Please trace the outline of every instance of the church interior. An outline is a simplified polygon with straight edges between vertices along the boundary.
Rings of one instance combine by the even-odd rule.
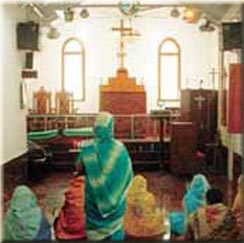
[[[97,114],[102,111],[110,112],[114,118],[114,136],[125,144],[131,159],[134,173],[142,175],[147,179],[148,187],[155,197],[158,205],[166,207],[168,211],[181,210],[182,205],[181,201],[187,185],[193,176],[200,173],[205,175],[211,184],[220,188],[224,192],[225,205],[232,205],[236,192],[238,176],[242,173],[241,92],[241,19],[242,6],[240,2],[228,3],[197,3],[193,1],[94,1],[90,0],[59,2],[45,1],[41,2],[29,1],[1,3],[0,19],[2,36],[1,55],[2,68],[1,89],[1,106],[2,110],[1,131],[2,215],[6,213],[9,201],[16,186],[23,184],[28,185],[36,194],[38,201],[51,223],[63,203],[63,195],[75,169],[74,165],[82,142],[93,137],[93,126]]]

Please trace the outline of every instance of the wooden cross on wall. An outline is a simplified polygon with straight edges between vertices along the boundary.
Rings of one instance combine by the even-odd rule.
[[[125,55],[124,46],[124,38],[122,38],[126,35],[125,34],[133,30],[132,29],[131,27],[124,27],[124,22],[121,18],[120,23],[120,27],[114,27],[113,26],[112,31],[119,31],[120,33],[120,39],[119,41],[120,43],[118,55],[119,60],[119,64],[120,68],[123,68],[124,66],[124,58],[126,54]]]
[[[208,74],[212,75],[212,80],[213,90],[215,86],[215,75],[219,73],[214,71],[216,70],[213,68],[212,67],[212,71]]]

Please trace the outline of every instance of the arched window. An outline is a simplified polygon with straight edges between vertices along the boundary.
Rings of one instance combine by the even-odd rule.
[[[79,39],[72,37],[65,41],[62,48],[62,90],[64,90],[73,93],[74,101],[80,101],[85,100],[85,53],[84,48],[82,43]]]
[[[172,38],[168,37],[163,40],[159,46],[158,53],[158,102],[162,101],[167,104],[172,103],[179,101],[180,97],[181,79],[180,66],[180,48],[177,42]]]

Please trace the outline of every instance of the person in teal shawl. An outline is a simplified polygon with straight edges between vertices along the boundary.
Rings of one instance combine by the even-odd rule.
[[[210,187],[209,183],[205,176],[201,174],[196,174],[193,178],[187,191],[183,198],[183,211],[181,212],[171,212],[169,216],[171,228],[171,232],[177,235],[182,235],[186,233],[187,227],[187,223],[190,215],[198,210],[199,207],[206,205],[206,193]]]
[[[99,241],[102,240],[110,240],[115,241],[124,239],[124,225],[123,223],[126,206],[126,194],[133,178],[132,164],[127,150],[123,143],[114,138],[114,120],[112,115],[107,112],[102,112],[97,115],[94,127],[94,139],[84,141],[81,146],[80,152],[77,159],[77,170],[80,171],[84,168],[85,178],[85,218],[87,239]]]
[[[9,203],[8,209],[4,218],[3,227],[3,240],[6,241],[51,241],[51,226],[43,213],[41,209],[37,204],[37,200],[34,194],[28,187],[24,185],[20,185],[15,188],[13,195]]]

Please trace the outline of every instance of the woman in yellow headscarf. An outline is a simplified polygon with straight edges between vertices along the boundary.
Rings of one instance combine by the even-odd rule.
[[[147,190],[147,183],[146,179],[141,175],[136,175],[133,179],[131,187],[129,189],[127,196],[127,206],[125,216],[125,235],[130,238],[150,239],[161,236],[164,230],[163,223],[163,217],[161,211],[157,207],[155,198],[153,194]]]

